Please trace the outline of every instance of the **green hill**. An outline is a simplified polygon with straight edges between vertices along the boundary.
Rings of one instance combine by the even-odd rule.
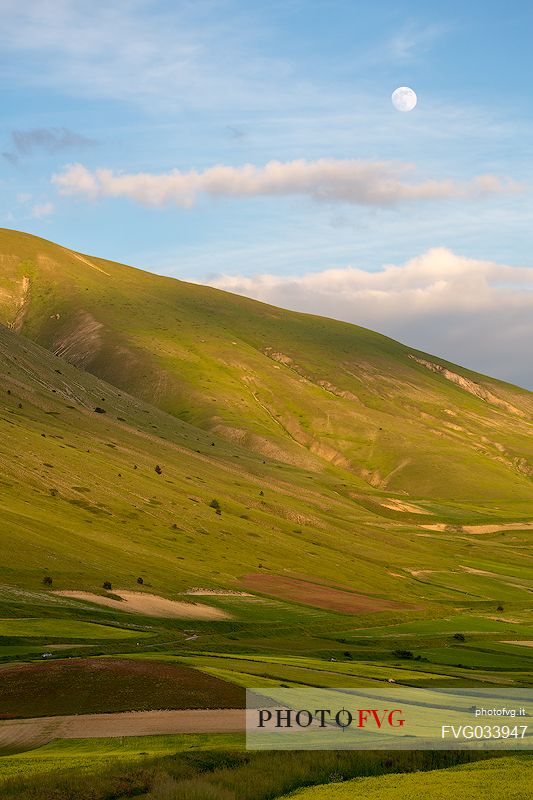
[[[0,583],[36,589],[45,575],[53,575],[55,588],[100,589],[105,579],[118,586],[136,588],[136,577],[142,577],[165,595],[197,586],[240,587],[245,575],[259,572],[308,576],[322,583],[348,585],[378,598],[401,596],[406,603],[416,603],[423,595],[430,604],[451,593],[419,583],[415,567],[452,567],[459,554],[474,566],[472,544],[452,531],[420,535],[421,525],[442,520],[486,521],[496,510],[467,505],[435,506],[439,517],[419,503],[422,514],[394,510],[394,503],[404,504],[400,496],[374,490],[354,492],[349,474],[329,469],[319,474],[258,455],[182,421],[68,364],[7,328],[0,328],[1,389],[0,394],[0,512],[2,520],[0,543]],[[483,542],[483,565],[501,558],[502,543]],[[522,557],[510,547],[505,561],[517,571]],[[281,593],[298,600],[291,586],[281,586]],[[506,513],[527,510],[521,503]],[[433,546],[435,537],[441,542],[437,553]],[[462,580],[477,580],[465,574]]]
[[[533,397],[528,391],[462,369],[365,329],[319,317],[289,312],[207,287],[186,283],[77,253],[27,234],[4,230],[0,232],[0,321],[66,360],[182,420],[254,452],[322,475],[333,467],[348,475],[355,492],[370,487],[432,500],[510,502],[530,499],[533,456],[531,429]]]

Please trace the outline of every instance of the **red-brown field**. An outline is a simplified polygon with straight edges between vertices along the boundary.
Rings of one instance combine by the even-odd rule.
[[[141,711],[163,709],[198,709],[243,708],[245,703],[244,690],[222,680],[181,665],[151,660],[136,660],[113,658],[96,658],[92,659],[64,659],[41,663],[24,663],[0,668],[0,719],[128,711]]]
[[[332,587],[297,578],[258,573],[245,575],[241,580],[241,584],[248,589],[285,600],[290,600],[312,606],[348,614],[360,614],[378,612],[393,609],[406,608],[405,604],[398,603],[380,598],[357,594],[347,590]]]

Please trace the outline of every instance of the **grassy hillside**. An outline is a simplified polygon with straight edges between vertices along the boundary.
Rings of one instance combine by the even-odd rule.
[[[306,604],[318,607],[324,619],[348,613],[400,621],[405,614],[423,614],[441,603],[482,602],[527,603],[531,584],[524,546],[528,536],[517,521],[506,530],[481,534],[463,524],[526,517],[528,503],[443,503],[423,501],[412,507],[403,503],[403,496],[373,488],[355,490],[349,472],[335,467],[317,473],[263,457],[181,421],[68,364],[6,328],[0,329],[1,390],[0,395],[0,511],[4,525],[0,545],[0,583],[34,590],[60,605],[74,601],[51,594],[42,585],[43,577],[52,577],[53,589],[101,591],[104,580],[123,590],[140,588],[168,596],[197,587],[225,587],[270,596],[299,607]],[[262,610],[242,598],[195,596],[194,601],[229,608],[229,615],[259,620]],[[339,587],[325,590],[316,584]]]
[[[4,230],[0,231],[0,321],[73,364],[188,423],[250,451],[320,475],[342,474],[355,496],[370,488],[406,494],[425,500],[507,504],[504,513],[519,514],[520,503],[531,499],[533,466],[532,395],[526,391],[471,372],[409,348],[363,328],[318,317],[290,312],[216,290],[167,278],[77,253],[27,234]]]
[[[6,327],[0,326],[0,604],[9,616],[31,616],[34,629],[0,631],[6,659],[46,643],[46,617],[81,618],[84,625],[113,620],[130,629],[135,619],[112,591],[138,591],[187,601],[192,609],[217,610],[220,622],[192,621],[190,627],[207,627],[215,650],[240,637],[265,660],[258,674],[281,680],[315,670],[315,663],[291,663],[286,655],[281,669],[264,659],[265,636],[275,650],[322,657],[347,648],[350,659],[391,658],[391,651],[415,641],[422,657],[437,665],[435,675],[462,675],[465,668],[526,671],[529,648],[500,642],[530,639],[531,558],[528,548],[532,515],[531,480],[526,474],[529,393],[485,379],[486,401],[416,362],[405,347],[363,329],[274,309],[233,296],[84,257],[26,235],[4,232],[0,296]],[[373,435],[372,459],[389,459],[390,481],[373,481],[344,458],[322,458],[339,426],[347,449]],[[309,374],[317,368],[344,387],[347,358],[373,369],[374,378],[364,385],[354,377],[360,395],[341,396],[282,361],[280,352],[290,353]],[[491,430],[492,441],[514,441],[517,463],[474,444],[477,429]],[[55,338],[88,309],[102,321],[59,348]],[[285,422],[291,414],[306,418],[313,437],[303,446],[289,436]],[[64,590],[89,592],[115,599],[113,608],[55,593]],[[247,665],[214,662],[200,663],[202,669],[240,673],[251,680]],[[255,400],[268,384],[285,423]],[[77,643],[107,640],[95,626],[93,638],[80,628]],[[231,414],[247,434],[226,438]],[[359,678],[387,677],[367,666],[352,673]],[[159,621],[156,627],[164,640],[177,623]],[[196,588],[245,593],[183,595]],[[157,402],[161,408],[123,390],[121,383]],[[468,642],[449,644],[455,631],[467,631]],[[211,404],[220,412],[218,422],[203,412]],[[400,448],[410,464],[393,467]],[[99,379],[92,372],[105,372],[117,385]],[[461,431],[449,428],[451,418],[464,423]],[[31,339],[40,340],[61,355],[55,355]],[[410,486],[392,491],[397,478]],[[436,404],[430,415],[426,392]]]
[[[2,470],[0,501],[5,528],[0,544],[3,581],[35,586],[36,575],[53,574],[55,587],[100,588],[106,578],[118,586],[136,588],[138,576],[157,590],[234,583],[238,576],[257,570],[262,559],[270,569],[297,562],[304,571],[337,547],[333,534],[339,525],[349,531],[356,516],[364,524],[374,516],[348,499],[336,495],[334,479],[325,477],[319,487],[313,486],[305,472],[254,456],[137,400],[62,361],[5,329],[0,330],[0,349],[2,370],[0,455]],[[347,548],[358,557],[355,542]],[[377,580],[363,579],[366,588]],[[377,571],[369,562],[370,573]]]

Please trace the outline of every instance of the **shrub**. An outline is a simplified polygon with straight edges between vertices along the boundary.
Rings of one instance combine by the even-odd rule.
[[[217,499],[213,499],[209,504],[210,507],[218,511],[220,511],[220,504],[218,500]]]
[[[155,468],[155,472],[159,475],[163,474],[162,473],[162,467],[161,469],[160,465],[156,465]]]
[[[412,659],[414,658],[414,654],[410,650],[404,649],[396,649],[398,650],[394,650],[392,654],[396,657],[402,659]]]
[[[454,639],[458,641],[464,642],[465,641],[465,637],[464,634],[460,633],[455,633],[453,636]]]
[[[140,585],[144,584],[144,581],[142,577],[138,577],[137,579],[137,583]]]
[[[94,412],[100,414],[104,414],[106,413],[105,409],[102,408],[98,406],[94,409]]]
[[[43,579],[42,583],[46,586],[52,586],[53,582],[52,577],[50,576],[45,576]]]
[[[109,591],[112,590],[112,585],[110,581],[104,581],[103,586],[104,589]]]

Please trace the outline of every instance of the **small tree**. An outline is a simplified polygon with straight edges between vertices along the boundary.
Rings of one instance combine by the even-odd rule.
[[[412,651],[405,649],[396,649],[398,650],[394,650],[392,654],[396,657],[402,659],[407,659],[409,660],[414,658]]]
[[[144,584],[144,581],[142,577],[138,577],[137,579],[137,583],[140,585]]]

